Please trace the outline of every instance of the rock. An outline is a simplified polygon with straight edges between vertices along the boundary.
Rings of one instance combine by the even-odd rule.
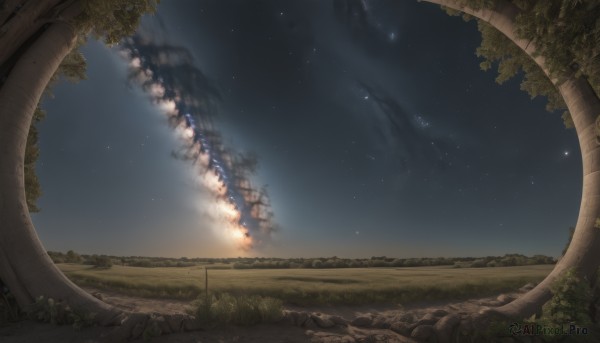
[[[413,323],[415,320],[415,318],[413,314],[411,313],[404,313],[396,318],[396,321],[400,321],[408,323]]]
[[[335,315],[331,315],[333,316],[329,316],[329,320],[330,320],[336,324],[336,325],[347,326],[349,321],[342,317]]]
[[[515,298],[509,295],[505,294],[502,294],[497,297],[497,301],[502,305],[506,304],[514,300]]]
[[[330,328],[336,325],[335,324],[335,323],[328,318],[328,316],[324,316],[316,315],[312,314],[314,315],[311,315],[311,319],[313,320],[316,325],[322,328]]]
[[[99,292],[93,292],[92,295],[96,298],[100,300],[103,300],[103,297],[101,293]]]
[[[388,321],[388,319],[382,316],[377,316],[372,322],[371,326],[375,328],[382,329],[388,329],[390,328],[390,324]]]
[[[171,329],[164,316],[159,316],[153,319],[155,321],[158,328],[160,329],[162,335],[163,334],[167,334],[171,333]]]
[[[346,335],[341,338],[341,343],[355,343],[356,341],[352,336]]]
[[[452,335],[456,327],[457,327],[461,320],[460,316],[456,314],[448,314],[440,319],[433,327],[436,333],[437,338],[439,343],[450,343],[452,339]]]
[[[134,326],[132,331],[131,334],[131,338],[134,339],[140,338],[145,330],[147,321],[143,321],[139,322]]]
[[[358,317],[357,317],[350,323],[354,326],[363,327],[367,327],[371,325],[372,324],[372,320],[370,317],[364,316],[360,316]]]
[[[468,317],[461,319],[458,328],[460,335],[469,337],[473,334],[474,330],[473,321]]]
[[[314,330],[319,328],[315,323],[309,316],[308,319],[303,322],[302,327],[309,329],[310,329]]]
[[[435,340],[435,333],[434,329],[432,325],[420,325],[415,328],[411,333],[411,337],[417,340],[424,341],[426,341]]]
[[[434,316],[440,318],[445,316],[448,315],[449,312],[445,310],[441,309],[436,309],[431,312],[430,313]]]
[[[181,332],[183,329],[183,320],[185,316],[181,314],[173,314],[165,317],[165,319],[172,333]]]
[[[312,330],[306,330],[305,333],[307,336],[311,337],[316,333]]]
[[[203,329],[203,327],[202,323],[198,320],[194,318],[186,318],[182,320],[182,327],[184,331],[199,331]]]
[[[534,283],[527,283],[527,284],[520,288],[519,291],[524,292],[526,292],[534,288],[537,285]]]
[[[390,325],[390,330],[391,330],[401,335],[405,336],[409,336],[413,330],[414,326],[413,324],[405,323],[407,322],[397,321],[399,322],[395,322]]]
[[[298,312],[289,310],[284,310],[281,322],[285,324],[291,325],[295,325],[298,316]]]
[[[297,312],[297,317],[296,315],[294,325],[299,327],[303,326],[305,322],[309,319],[309,315],[305,312]]]
[[[439,318],[435,316],[431,313],[427,313],[420,319],[415,323],[418,325],[432,325],[436,323],[438,319]]]

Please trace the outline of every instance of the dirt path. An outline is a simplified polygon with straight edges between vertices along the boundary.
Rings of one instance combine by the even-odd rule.
[[[432,326],[443,317],[452,315],[460,318],[488,306],[498,306],[520,296],[526,289],[517,292],[490,297],[477,298],[463,301],[418,303],[409,305],[331,306],[299,307],[286,306],[285,317],[282,323],[243,327],[230,326],[203,331],[177,333],[153,338],[150,342],[207,343],[245,342],[252,343],[337,343],[386,342],[413,343],[423,341],[409,338],[414,327],[424,324]],[[0,327],[0,341],[4,343],[27,343],[31,342],[66,343],[106,343],[101,337],[107,334],[112,328],[92,327],[78,332],[67,326],[60,327],[29,321],[25,321],[6,327]],[[127,311],[169,314],[185,314],[190,301],[164,299],[151,299],[125,295],[115,292],[90,288],[84,289],[106,302]],[[133,342],[145,342],[141,339]]]

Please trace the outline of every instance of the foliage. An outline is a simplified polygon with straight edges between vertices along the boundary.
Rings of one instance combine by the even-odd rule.
[[[263,257],[213,258],[173,258],[132,256],[128,257],[108,256],[113,263],[126,266],[150,268],[203,266],[208,269],[293,269],[304,268],[325,269],[338,268],[374,268],[407,267],[440,266],[477,267],[490,267],[517,266],[541,264],[552,264],[556,262],[552,257],[543,255],[526,256],[519,254],[507,254],[503,256],[467,257],[445,258],[441,257],[433,258],[395,258],[383,256],[373,256],[369,258],[340,258],[336,256],[325,258],[267,258]],[[97,257],[86,255],[81,256],[82,260],[78,260],[74,257],[70,257],[61,252],[47,252],[56,263],[79,263],[83,260],[87,264],[92,264]]]
[[[98,39],[103,39],[106,44],[111,45],[117,43],[123,38],[133,34],[139,25],[141,16],[146,13],[154,13],[159,0],[83,0],[83,13],[77,17],[76,23],[84,33],[91,32],[94,37]]]
[[[41,121],[45,116],[45,112],[38,107],[34,111],[32,122],[28,134],[27,142],[25,150],[24,171],[26,198],[28,208],[30,212],[39,212],[39,208],[37,207],[36,203],[41,194],[41,190],[39,180],[35,172],[35,164],[39,155],[38,134],[37,123]]]
[[[17,321],[20,319],[20,315],[18,306],[14,297],[0,279],[0,327],[4,324]]]
[[[579,277],[574,269],[570,269],[554,282],[551,289],[553,295],[550,301],[543,306],[540,322],[549,325],[557,326],[569,324],[575,324],[581,326],[588,326],[592,323],[589,313],[589,307],[592,301],[592,294],[589,280],[583,280]]]
[[[29,306],[26,311],[31,319],[49,323],[56,325],[63,325],[68,324],[72,325],[74,329],[78,329],[90,326],[94,324],[95,313],[88,312],[83,310],[73,309],[68,305],[60,301],[56,301],[51,298],[46,298],[41,296],[36,299],[34,303]]]
[[[83,262],[85,264],[92,265],[96,267],[97,268],[107,269],[112,267],[113,265],[112,259],[108,256],[104,255],[93,255]]]
[[[192,309],[189,314],[194,315],[196,319],[205,324],[217,323],[241,325],[253,325],[261,323],[275,322],[282,318],[282,301],[274,298],[255,295],[239,295],[235,296],[228,293],[224,293],[205,296],[201,294],[192,304]]]
[[[509,2],[518,7],[520,11],[515,20],[517,36],[535,43],[537,54],[543,57],[551,77],[556,78],[559,82],[573,72],[577,76],[585,77],[598,96],[600,89],[600,3],[590,0],[567,0],[545,1],[513,0]],[[542,70],[527,54],[501,33],[483,21],[478,20],[478,27],[482,35],[482,43],[475,53],[482,58],[481,69],[486,70],[497,64],[498,73],[497,82],[502,83],[518,75],[523,75],[521,89],[527,92],[531,97],[544,96],[548,99],[547,110],[552,111],[567,108],[556,88]],[[461,4],[473,9],[490,8],[501,2],[492,0],[461,0]],[[568,111],[562,113],[563,122],[567,128],[573,127],[573,122]],[[459,11],[446,9],[450,15],[461,15]],[[462,15],[466,20],[472,19],[470,15]]]
[[[70,263],[79,263],[82,261],[82,257],[78,254],[72,250],[70,250],[66,253],[65,258],[65,262]]]

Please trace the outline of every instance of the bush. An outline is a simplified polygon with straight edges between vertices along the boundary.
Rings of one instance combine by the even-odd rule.
[[[66,254],[65,258],[65,262],[70,263],[81,263],[82,259],[81,256],[72,250],[69,250]]]
[[[74,329],[79,329],[83,327],[87,327],[92,325],[95,317],[95,313],[90,313],[83,310],[74,309],[60,301],[56,301],[51,298],[45,298],[41,295],[25,310],[31,319],[50,323],[54,325],[59,325],[68,324],[72,325]]]
[[[84,264],[92,265],[98,268],[111,268],[113,264],[111,258],[105,255],[97,256],[99,255],[92,255],[88,260],[84,261]]]
[[[470,267],[475,268],[479,268],[486,267],[486,261],[483,259],[477,259],[471,263]]]
[[[8,289],[3,283],[0,279],[0,326],[6,323],[18,321],[20,317],[19,313],[19,309],[15,299]]]
[[[575,270],[571,269],[554,282],[551,288],[553,295],[551,300],[544,305],[541,320],[545,324],[558,326],[568,324],[575,324],[581,326],[589,326],[591,323],[589,309],[592,299],[591,287],[589,281],[580,279],[576,274]]]
[[[189,312],[198,320],[204,324],[212,324],[217,323],[241,325],[254,325],[259,323],[272,322],[279,320],[282,316],[282,302],[277,299],[255,295],[244,295],[234,296],[228,293],[224,293],[219,295],[199,296],[192,304],[192,310]]]

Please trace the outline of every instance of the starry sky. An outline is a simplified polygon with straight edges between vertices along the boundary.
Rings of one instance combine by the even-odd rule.
[[[181,144],[149,96],[128,79],[128,63],[118,52],[119,46],[109,48],[91,38],[82,50],[88,61],[87,79],[75,84],[61,82],[53,87],[54,96],[42,100],[48,117],[39,124],[41,156],[36,167],[44,193],[38,203],[42,210],[32,218],[46,249],[122,255],[209,257],[261,256],[290,257],[365,257],[385,255],[391,257],[483,256],[510,253],[559,255],[567,240],[569,227],[576,224],[581,192],[581,163],[575,130],[565,129],[559,114],[545,112],[545,98],[532,99],[519,88],[519,79],[498,86],[495,71],[481,72],[475,50],[481,39],[475,23],[449,16],[437,6],[416,1],[366,0],[362,1],[184,0],[160,3],[156,16],[144,18],[144,26],[161,37],[163,43],[184,49],[219,95],[213,121],[229,149],[257,155],[259,165],[251,181],[267,188],[278,229],[268,241],[244,251],[237,249],[204,214],[212,199],[192,180],[190,163],[172,156]]]

